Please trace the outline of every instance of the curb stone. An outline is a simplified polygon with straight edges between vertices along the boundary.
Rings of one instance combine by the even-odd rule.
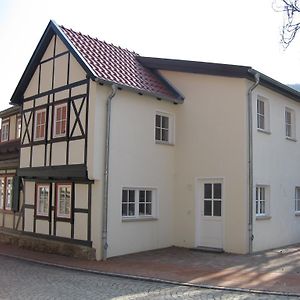
[[[218,290],[232,292],[250,293],[254,294],[267,295],[279,296],[296,297],[300,297],[300,293],[278,292],[275,291],[261,290],[242,288],[229,287],[208,285],[206,284],[198,284],[168,280],[151,277],[134,275],[101,271],[85,268],[71,266],[39,260],[0,252],[0,256],[16,259],[42,265],[47,266],[55,267],[63,269],[96,274],[106,276],[143,281],[181,286],[198,288]]]

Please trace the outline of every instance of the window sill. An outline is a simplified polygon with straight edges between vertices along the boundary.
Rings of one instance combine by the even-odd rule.
[[[270,220],[272,217],[268,215],[259,215],[261,216],[256,216],[256,220]]]
[[[293,141],[293,142],[297,142],[297,139],[292,137],[287,137],[286,135],[286,140]]]
[[[264,130],[264,129],[257,128],[257,131],[262,133],[270,135],[272,133],[268,130]]]
[[[157,144],[164,145],[174,146],[176,144],[169,142],[159,141],[155,140],[156,145]]]
[[[298,212],[295,212],[295,216],[300,217],[300,211],[296,211]]]
[[[152,217],[123,217],[122,220],[122,222],[131,222],[146,221],[154,221],[158,220],[158,218]]]

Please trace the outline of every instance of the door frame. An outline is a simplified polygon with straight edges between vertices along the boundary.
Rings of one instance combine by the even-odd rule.
[[[225,194],[226,196],[225,189],[225,177],[216,176],[214,177],[196,177],[195,180],[195,247],[199,247],[201,244],[201,232],[200,228],[201,224],[201,221],[203,217],[201,213],[201,204],[202,206],[201,191],[202,193],[201,185],[206,182],[209,183],[218,183],[218,182],[222,184],[222,216],[217,218],[221,218],[222,224],[222,241],[221,243],[222,245],[220,249],[223,249],[224,247],[225,225],[224,223],[225,217]]]

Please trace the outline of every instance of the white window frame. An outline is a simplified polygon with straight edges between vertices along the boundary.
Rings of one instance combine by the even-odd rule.
[[[286,107],[285,110],[284,121],[285,119],[285,135],[287,139],[294,140],[296,139],[296,125],[295,112],[293,109]],[[287,114],[290,114],[290,121],[287,120]]]
[[[6,196],[5,198],[6,192],[6,177],[2,176],[0,176],[0,209],[3,210],[4,208],[5,202]]]
[[[154,139],[157,144],[161,144],[174,145],[175,143],[175,116],[169,113],[160,111],[156,111],[155,113],[154,120]],[[156,123],[157,116],[161,117],[162,118],[168,118],[168,128],[162,126],[162,120],[158,126],[157,125],[157,121]],[[163,140],[162,137],[162,132],[163,130],[167,130],[168,134],[167,141]],[[158,129],[160,132],[160,138],[157,138],[157,134],[156,133]]]
[[[4,120],[6,121],[2,121],[1,128],[1,142],[4,142],[9,141],[9,136],[10,124],[9,120]]]
[[[122,188],[121,199],[121,216],[123,220],[127,220],[138,219],[136,220],[145,219],[156,219],[157,217],[157,191],[155,188],[139,187],[141,188],[128,187],[124,187]],[[123,202],[123,195],[124,191],[130,192],[129,191],[135,192],[134,193],[134,201],[130,202]],[[128,206],[129,204],[134,205],[134,214],[132,215],[123,215],[123,208],[127,203],[127,208],[129,212],[129,208]],[[151,192],[151,200],[147,199],[147,195],[145,201],[139,201],[141,200],[140,196],[144,191],[146,195],[147,193]],[[141,213],[140,206],[140,205],[144,206],[144,211],[146,211],[146,206],[151,206],[151,214],[147,214]],[[129,194],[127,194],[128,196],[129,198]]]
[[[298,186],[296,187],[295,188],[295,212],[296,214],[300,214],[300,187]]]
[[[256,100],[256,122],[257,130],[266,133],[270,133],[270,110],[269,103],[268,99],[264,98],[265,97],[258,96]],[[258,105],[260,102],[263,103],[264,111],[262,112],[259,111],[259,107]],[[263,118],[263,127],[261,123],[260,125],[259,119],[262,118]]]
[[[21,137],[21,132],[22,120],[20,115],[18,118],[17,116],[16,125],[16,139],[22,138]]]
[[[35,113],[34,130],[34,140],[37,141],[44,140],[46,136],[46,125],[47,113],[46,109],[38,109]],[[45,115],[45,123],[42,123],[38,125],[37,122],[37,117],[39,113],[43,113],[44,111]],[[44,125],[44,133],[43,137],[37,137],[37,127],[40,126],[41,126]]]
[[[56,186],[56,217],[62,219],[71,219],[72,213],[72,184],[70,183],[57,183]],[[70,194],[69,213],[61,213],[60,210],[60,188],[65,188],[70,189]]]
[[[67,126],[68,108],[67,103],[62,103],[64,104],[56,105],[54,107],[54,122],[53,131],[54,129],[53,136],[56,137],[62,137],[66,136],[67,130]],[[58,122],[62,123],[63,119],[57,121],[57,109],[62,108],[62,107],[66,107],[66,119],[64,120],[65,122],[65,132],[63,133],[56,133],[57,126],[57,122]]]
[[[37,183],[36,188],[36,215],[39,216],[45,217],[49,217],[50,191],[50,184],[43,184]],[[40,195],[41,190],[40,192],[41,187],[48,190],[48,195],[47,199],[43,199],[44,201],[46,200],[46,205],[45,207],[45,203],[40,203],[42,202],[40,198],[41,194]],[[43,207],[47,209],[45,210],[41,211],[41,204],[42,206]]]
[[[269,217],[270,215],[270,187],[266,185],[256,185],[255,196],[255,209],[256,217]]]
[[[5,200],[4,209],[6,210],[10,210],[12,209],[13,191],[13,177],[11,176],[7,176],[5,179]],[[10,187],[8,183],[8,182],[10,179]]]

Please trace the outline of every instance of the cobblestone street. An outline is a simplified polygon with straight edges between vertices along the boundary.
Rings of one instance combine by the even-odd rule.
[[[225,291],[219,290],[195,288],[165,284],[100,275],[77,271],[68,270],[59,268],[41,265],[3,256],[0,256],[0,299],[104,299],[206,299],[291,299],[298,299],[295,297],[288,297]]]

